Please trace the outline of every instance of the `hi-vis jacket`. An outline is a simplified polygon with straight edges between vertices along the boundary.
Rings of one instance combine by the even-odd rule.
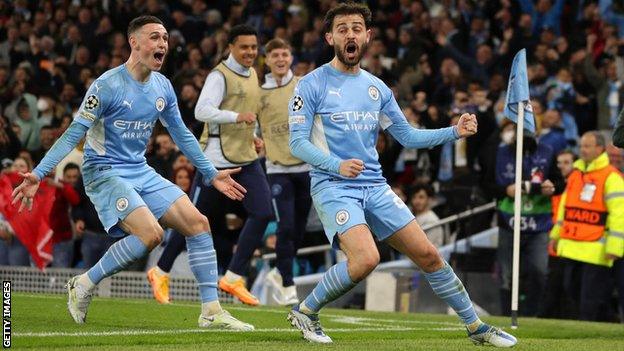
[[[618,170],[609,164],[608,154],[604,153],[587,165],[581,158],[574,163],[574,171],[570,175],[559,205],[557,221],[550,234],[551,239],[558,239],[557,254],[562,257],[587,263],[611,267],[614,260],[606,258],[606,254],[611,254],[621,258],[624,254],[624,180]]]

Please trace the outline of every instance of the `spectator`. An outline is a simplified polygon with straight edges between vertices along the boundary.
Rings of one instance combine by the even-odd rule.
[[[168,134],[163,133],[156,136],[155,143],[155,154],[147,160],[148,164],[154,168],[163,178],[171,179],[172,170],[172,166],[174,159],[176,147],[171,138]]]
[[[587,132],[582,136],[580,146],[580,159],[574,163],[574,170],[570,175],[559,206],[557,221],[550,234],[551,238],[556,241],[557,255],[565,260],[565,295],[573,299],[579,311],[579,318],[583,320],[602,321],[610,320],[612,310],[608,307],[613,288],[612,276],[610,268],[615,260],[624,256],[624,199],[624,181],[620,173],[611,165],[605,152],[606,144],[604,136],[597,132]],[[571,279],[576,273],[580,278],[577,282]]]
[[[12,68],[16,67],[19,62],[24,58],[29,49],[28,43],[20,39],[19,34],[19,29],[14,26],[9,26],[6,31],[6,39],[0,43],[0,64],[2,64]]]
[[[536,4],[533,4],[533,0],[519,0],[520,5],[523,13],[531,15],[532,31],[534,35],[539,33],[544,28],[550,28],[558,35],[560,34],[561,22],[561,18],[563,11],[565,0],[537,0]]]
[[[429,184],[417,183],[411,190],[411,194],[409,202],[412,212],[415,216],[418,223],[422,228],[439,222],[439,217],[431,209],[432,201],[435,194],[433,189]],[[444,245],[445,241],[443,228],[439,226],[425,231],[430,242],[437,247],[440,247]]]
[[[0,115],[0,161],[7,159],[11,160],[15,158],[18,152],[21,148],[21,143],[17,135],[13,131],[8,121],[4,116]]]
[[[37,150],[40,146],[40,137],[39,137],[41,126],[36,115],[33,115],[28,99],[22,98],[17,105],[17,118],[14,123],[20,128],[20,133],[19,137],[22,145],[32,151]]]
[[[69,163],[64,167],[62,179],[56,182],[52,177],[46,177],[44,180],[47,184],[56,189],[55,197],[50,214],[50,226],[54,233],[52,238],[53,246],[53,257],[52,266],[60,268],[71,268],[74,256],[74,243],[71,223],[69,215],[70,207],[80,204],[80,197],[74,187],[80,175],[80,170],[77,164]]]
[[[549,257],[548,266],[548,274],[544,293],[543,302],[540,308],[539,317],[550,318],[571,318],[573,315],[568,312],[570,304],[575,302],[566,297],[564,288],[565,261],[558,257],[554,245],[554,241],[550,241],[548,248]],[[573,165],[577,158],[576,154],[567,149],[557,153],[557,167],[565,180],[569,177],[574,168]],[[552,211],[552,222],[554,225],[557,221],[557,214],[561,198],[561,195],[554,195],[551,197]]]
[[[203,124],[198,122],[194,117],[194,113],[195,107],[199,97],[199,91],[191,82],[187,82],[182,85],[182,89],[180,93],[180,97],[179,104],[181,115],[185,124],[194,134],[197,138],[201,135]]]
[[[592,50],[597,40],[596,35],[590,34],[587,38],[587,45],[584,53],[578,55],[584,55],[583,68],[589,82],[594,88],[597,95],[596,97],[598,106],[597,129],[608,129],[613,128],[616,124],[619,111],[624,107],[624,83],[618,76],[616,65],[614,60],[606,57],[601,60],[601,70],[596,69],[593,62]]]
[[[177,168],[173,170],[173,175],[172,179],[175,184],[186,193],[188,194],[190,190],[192,181],[193,180],[194,172],[192,168],[182,166]]]
[[[13,190],[22,180],[20,173],[28,173],[32,168],[32,163],[25,159],[18,156],[14,161],[9,172],[0,174],[0,254],[0,265],[30,266],[31,260],[42,270],[49,262],[52,256],[51,231],[48,225],[49,211],[54,196],[50,188],[42,185],[36,195],[36,205],[29,211],[17,212],[18,208],[11,203],[11,194]]]
[[[555,154],[557,154],[567,148],[567,143],[562,125],[561,114],[556,110],[551,109],[546,111],[542,120],[541,128],[538,140],[542,143],[549,145]]]
[[[57,137],[55,132],[55,128],[48,126],[44,126],[40,128],[39,137],[39,143],[40,147],[32,152],[33,160],[37,165],[46,153],[47,153],[54,143]]]
[[[520,230],[521,280],[521,292],[525,297],[520,305],[519,311],[521,315],[533,316],[537,315],[546,277],[548,258],[547,250],[548,240],[548,232],[551,228],[551,195],[561,192],[563,185],[560,173],[556,170],[555,156],[550,146],[536,141],[532,136],[524,135],[523,143],[522,204]],[[498,254],[498,261],[501,271],[501,308],[505,316],[510,313],[514,205],[515,187],[515,129],[509,129],[512,138],[503,137],[504,142],[498,148],[495,167],[489,171],[485,179],[487,189],[492,197],[497,199],[497,215],[499,227]]]

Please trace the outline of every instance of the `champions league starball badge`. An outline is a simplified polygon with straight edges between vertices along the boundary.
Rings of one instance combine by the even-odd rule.
[[[292,102],[292,111],[294,112],[298,111],[302,109],[304,105],[304,101],[302,97],[298,95],[295,95]]]
[[[97,96],[93,94],[88,96],[85,102],[85,108],[88,110],[92,110],[96,108],[99,104],[99,100]]]

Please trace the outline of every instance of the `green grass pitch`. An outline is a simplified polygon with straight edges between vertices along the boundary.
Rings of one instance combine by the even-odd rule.
[[[14,293],[12,299],[12,342],[15,349],[31,348],[36,350],[53,349],[113,350],[216,350],[245,350],[264,351],[321,349],[366,351],[371,350],[480,350],[467,339],[456,317],[452,316],[419,314],[378,313],[355,310],[326,309],[321,313],[321,320],[327,332],[335,340],[332,345],[324,346],[308,344],[286,321],[287,308],[253,308],[234,305],[224,306],[235,316],[256,326],[256,331],[248,333],[205,331],[197,327],[199,305],[191,303],[176,303],[169,305],[160,305],[151,300],[111,299],[97,298],[92,302],[86,325],[75,325],[66,309],[66,297],[61,295],[35,295]],[[520,341],[514,350],[624,350],[624,325],[553,320],[519,319],[520,329],[513,331]],[[489,317],[486,321],[508,329],[509,318]]]

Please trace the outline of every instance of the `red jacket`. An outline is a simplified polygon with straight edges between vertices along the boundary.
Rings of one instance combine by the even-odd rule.
[[[64,188],[56,188],[55,199],[50,214],[50,226],[54,232],[53,239],[52,238],[54,244],[60,242],[72,239],[72,229],[70,221],[70,206],[75,206],[81,201],[78,192],[70,184],[62,183]]]
[[[55,192],[53,188],[42,182],[35,196],[32,211],[24,210],[18,213],[19,203],[13,206],[11,203],[12,199],[11,194],[14,188],[21,183],[22,179],[17,173],[9,172],[10,173],[0,174],[0,212],[10,224],[19,240],[28,250],[38,268],[43,270],[52,259],[52,231],[49,226],[49,215],[53,202]]]

